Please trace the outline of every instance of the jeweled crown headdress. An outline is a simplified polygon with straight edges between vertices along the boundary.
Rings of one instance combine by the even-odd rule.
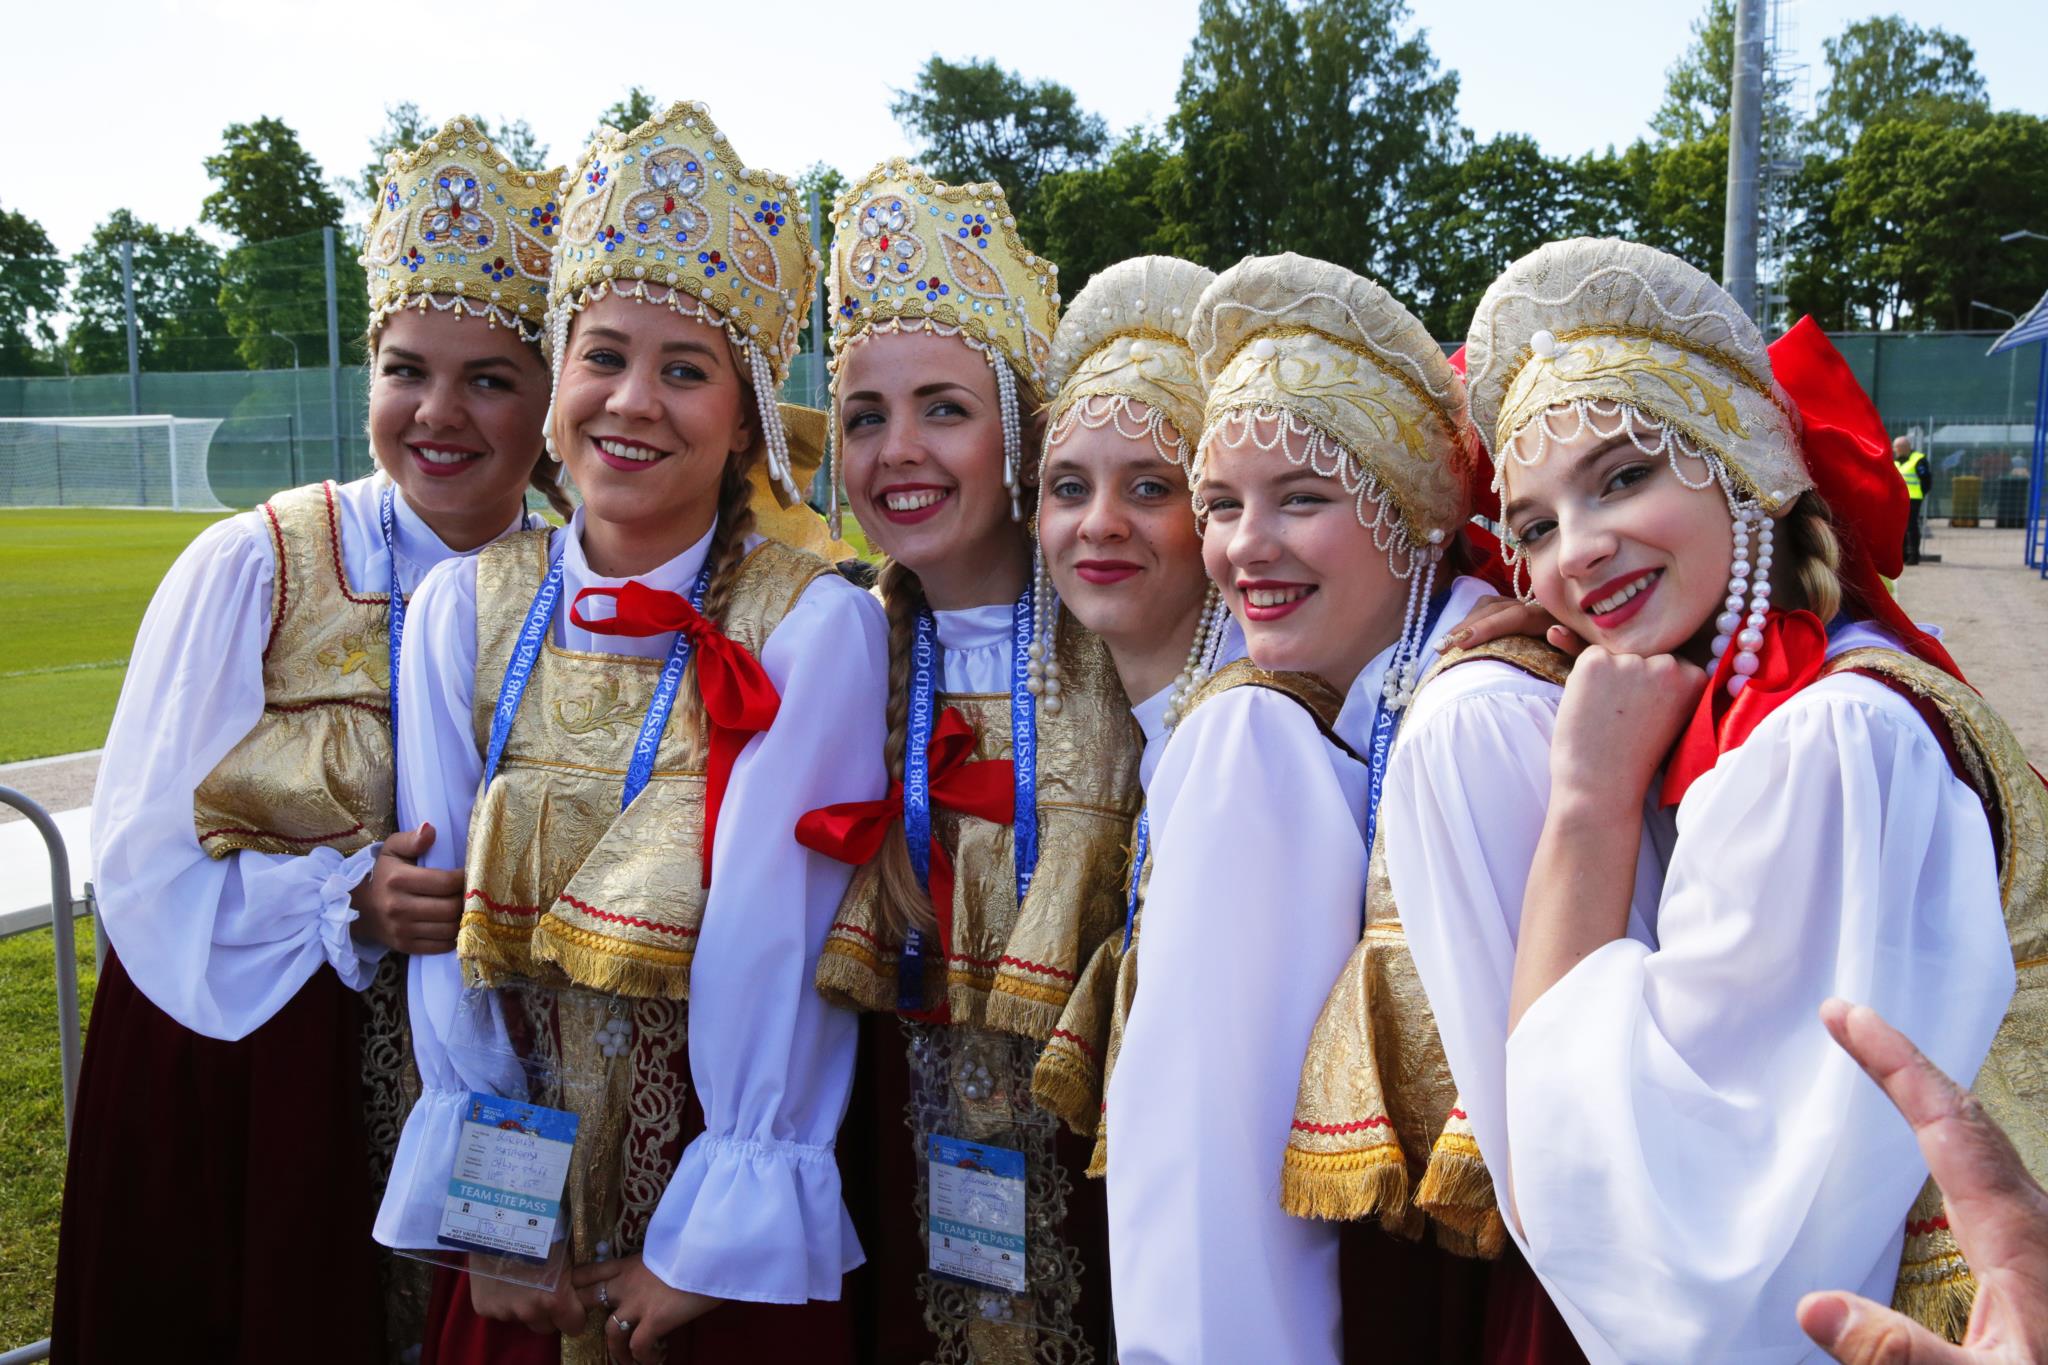
[[[1059,314],[1058,266],[1028,249],[1019,237],[1002,188],[992,181],[951,187],[898,158],[879,165],[834,202],[832,264],[827,283],[832,322],[835,437],[837,433],[836,378],[848,349],[876,332],[923,330],[956,337],[989,356],[997,379],[1005,430],[1005,477],[1012,494],[1013,514],[1021,518],[1022,416],[1014,384],[1019,376],[1041,395],[1047,388],[1046,367]],[[834,439],[833,516],[837,520],[839,480]]]
[[[802,500],[776,395],[796,352],[819,266],[807,218],[788,177],[744,163],[701,102],[680,102],[628,132],[600,129],[571,174],[560,181],[561,243],[549,304],[556,381],[572,314],[611,292],[670,307],[723,328],[753,385],[766,446],[768,472],[786,506]]]
[[[456,117],[410,152],[390,152],[360,259],[368,278],[371,332],[400,307],[434,308],[512,328],[530,340],[541,335],[559,223],[555,195],[561,171],[516,168],[471,120]]]
[[[1410,580],[1408,613],[1386,685],[1390,701],[1404,703],[1418,677],[1420,630],[1443,549],[1470,514],[1462,474],[1477,453],[1461,380],[1421,322],[1377,284],[1331,263],[1289,253],[1246,259],[1217,277],[1198,302],[1190,335],[1208,390],[1203,431],[1189,476],[1199,510],[1203,470],[1212,441],[1255,442],[1340,483],[1397,578]]]

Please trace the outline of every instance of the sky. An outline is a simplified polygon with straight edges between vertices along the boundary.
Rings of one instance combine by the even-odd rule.
[[[878,159],[913,150],[888,112],[893,90],[910,86],[927,56],[993,57],[1031,79],[1058,79],[1119,132],[1169,115],[1197,14],[1195,0],[1027,0],[1009,5],[748,0],[736,5],[629,3],[604,9],[614,22],[595,36],[574,25],[592,6],[563,9],[522,0],[475,4],[414,0],[388,6],[276,0],[102,0],[84,12],[53,4],[10,6],[8,83],[12,121],[0,141],[0,204],[41,221],[61,253],[74,253],[116,207],[172,229],[192,225],[211,185],[202,168],[228,123],[275,115],[292,126],[332,179],[355,175],[388,104],[411,99],[436,121],[459,112],[527,118],[557,161],[573,158],[603,109],[636,82],[662,100],[702,99],[749,162],[794,174],[822,159],[856,178]],[[1461,74],[1460,118],[1480,136],[1526,131],[1553,155],[1624,144],[1643,132],[1704,0],[1581,0],[1572,6],[1519,0],[1409,0],[1440,64]],[[2048,5],[2035,0],[1784,0],[1815,90],[1822,81],[1821,43],[1854,19],[1885,11],[1956,31],[1973,43],[1994,106],[2048,115],[2048,82],[2039,79],[2038,54],[2048,49]],[[112,129],[81,135],[76,121],[96,122],[107,111]]]

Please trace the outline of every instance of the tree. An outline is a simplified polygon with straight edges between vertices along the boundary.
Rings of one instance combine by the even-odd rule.
[[[1961,328],[1985,323],[1970,307],[1975,299],[2018,313],[2034,303],[2048,267],[2048,251],[2030,241],[1999,249],[2000,235],[2048,221],[2048,181],[2039,172],[2048,162],[2048,119],[2019,112],[1983,113],[1965,124],[1890,117],[1866,128],[1840,166],[1840,186],[1833,203],[1834,224],[1856,288],[1850,297],[1871,324],[1921,328]]]
[[[1938,27],[1922,28],[1894,15],[1863,20],[1849,25],[1840,36],[1823,42],[1829,79],[1818,100],[1812,127],[1818,141],[1840,153],[1852,148],[1862,129],[1893,115],[1966,121],[1971,114],[1989,110],[1984,79],[1975,67],[1973,50],[1968,41]]]
[[[1168,125],[1183,150],[1160,183],[1161,201],[1183,251],[1216,268],[1226,266],[1245,254],[1295,250],[1376,275],[1413,258],[1420,245],[1401,240],[1411,183],[1454,150],[1457,76],[1439,72],[1423,33],[1401,34],[1409,13],[1403,0],[1202,0],[1195,40],[1183,66],[1177,110]]]
[[[251,368],[278,368],[290,363],[293,349],[273,333],[285,333],[305,352],[325,358],[325,287],[321,228],[341,223],[341,201],[326,185],[319,163],[301,146],[293,129],[278,120],[265,117],[250,124],[231,124],[223,134],[223,150],[204,162],[217,187],[202,203],[201,219],[239,239],[222,264],[220,307],[243,362]],[[354,341],[367,324],[366,282],[349,242],[335,244],[335,284],[341,334]]]
[[[818,210],[810,225],[815,246],[821,255],[828,257],[833,234],[831,220],[835,199],[851,186],[847,178],[838,168],[818,160],[796,178],[798,203],[808,205],[815,193]]]
[[[934,55],[921,70],[912,89],[896,91],[890,110],[904,130],[920,143],[919,160],[932,175],[951,182],[994,181],[1002,186],[1025,239],[1036,240],[1035,198],[1046,176],[1094,164],[1108,142],[1103,119],[1082,109],[1071,89],[1054,81],[1031,82],[985,58],[957,64]]]
[[[0,373],[11,375],[46,373],[56,368],[52,355],[58,342],[53,317],[64,308],[65,266],[40,223],[15,210],[0,209]]]
[[[1041,183],[1036,206],[1040,224],[1038,242],[1042,255],[1060,265],[1060,289],[1071,299],[1101,268],[1132,256],[1151,253],[1176,254],[1179,234],[1161,204],[1161,189],[1176,173],[1178,157],[1158,134],[1136,128],[1115,145],[1101,166],[1053,173]]]
[[[1733,51],[1735,36],[1735,12],[1733,0],[1708,0],[1705,11],[1692,23],[1692,40],[1684,54],[1666,71],[1666,94],[1650,124],[1660,138],[1672,141],[1692,141],[1724,128],[1732,100]]]
[[[170,233],[120,208],[97,227],[84,250],[72,261],[78,275],[71,302],[73,322],[68,338],[74,371],[85,373],[116,373],[126,371],[126,317],[120,245],[131,242],[139,362],[143,369],[184,371],[231,368],[240,362],[220,308],[222,252],[192,230]]]
[[[599,123],[623,132],[631,130],[662,112],[653,95],[638,85],[633,85],[625,96],[608,107],[599,117]]]

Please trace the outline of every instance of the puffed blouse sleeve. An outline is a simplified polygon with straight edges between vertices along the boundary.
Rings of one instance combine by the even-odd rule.
[[[711,886],[691,973],[689,1057],[707,1128],[686,1149],[649,1223],[642,1253],[647,1268],[673,1288],[733,1299],[778,1303],[838,1298],[843,1274],[861,1263],[862,1253],[842,1199],[833,1143],[852,1087],[856,1017],[829,1004],[811,986],[825,938],[851,875],[847,865],[799,846],[794,827],[806,810],[882,796],[888,655],[886,624],[875,600],[836,575],[816,579],[766,641],[759,657],[782,699],[774,724],[741,752],[719,811]]]
[[[485,760],[476,747],[472,714],[476,652],[476,559],[467,555],[435,567],[412,599],[401,649],[398,747],[401,756],[396,808],[402,829],[431,823],[436,837],[418,863],[425,868],[463,869],[468,827]],[[408,967],[408,1019],[422,1092],[404,1123],[374,1231],[377,1240],[393,1247],[435,1248],[448,1175],[452,1170],[469,1092],[505,1093],[515,1078],[494,1073],[473,1054],[452,1054],[448,1045],[460,1007],[495,1007],[491,992],[466,999],[456,953],[411,956]]]
[[[1361,834],[1332,762],[1341,762],[1300,705],[1266,688],[1240,687],[1203,702],[1172,736],[1148,794],[1153,822],[1153,865],[1138,948],[1142,970],[1111,1082],[1107,1183],[1117,1338],[1125,1364],[1246,1360],[1335,1361],[1340,1335],[1337,1228],[1287,1215],[1279,1202],[1280,1164],[1292,1120],[1301,1061],[1321,1005],[1360,934],[1367,864]]]
[[[1507,1090],[1513,1188],[1533,1265],[1596,1361],[1805,1360],[1813,1351],[1793,1317],[1802,1293],[1834,1287],[1889,1301],[1908,1209],[1927,1173],[1909,1128],[1818,1022],[1817,1007],[1830,994],[1874,1006],[1962,1083],[1976,1075],[2015,984],[1988,821],[1978,797],[1953,773],[1942,748],[1906,701],[1869,678],[1826,678],[1784,705],[1688,790],[1659,908],[1656,947],[1622,938],[1592,953],[1531,1006],[1508,1041]]]
[[[324,964],[355,990],[367,986],[383,949],[353,942],[351,892],[373,867],[378,843],[347,855],[323,846],[298,855],[240,851],[216,860],[197,843],[194,794],[211,772],[260,720],[264,704],[263,657],[268,637],[274,563],[270,542],[251,513],[211,525],[184,550],[161,582],[140,626],[107,741],[91,812],[98,912],[125,970],[151,1002],[185,1027],[209,1037],[236,1041],[270,1020]]]

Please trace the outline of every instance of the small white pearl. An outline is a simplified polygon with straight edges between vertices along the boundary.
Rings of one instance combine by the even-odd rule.
[[[1733,669],[1736,674],[1746,677],[1754,675],[1760,666],[1755,655],[1751,653],[1739,653],[1733,662]]]
[[[1531,335],[1530,346],[1533,353],[1540,358],[1547,359],[1553,358],[1558,352],[1558,343],[1553,332],[1548,329],[1540,329]]]
[[[1736,637],[1738,645],[1747,650],[1753,651],[1760,648],[1763,641],[1762,633],[1759,629],[1743,629]]]
[[[1272,338],[1262,337],[1254,341],[1251,350],[1254,357],[1263,360],[1272,358],[1277,352],[1277,344]]]

